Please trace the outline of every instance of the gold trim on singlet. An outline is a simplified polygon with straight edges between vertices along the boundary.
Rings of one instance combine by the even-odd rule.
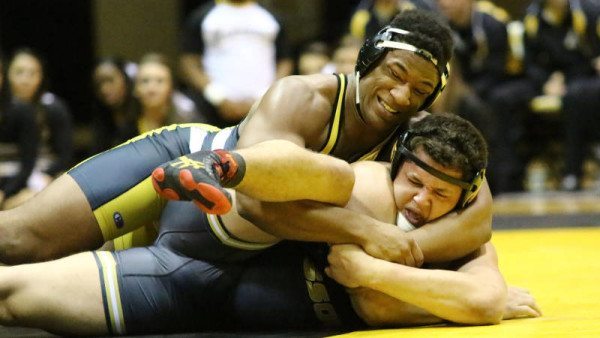
[[[367,153],[361,156],[357,161],[372,161],[376,160],[377,157],[382,148],[385,146],[390,139],[390,137],[388,137],[388,138]]]
[[[343,119],[345,97],[347,84],[347,79],[346,75],[342,74],[336,74],[338,81],[338,87],[336,96],[336,100],[334,103],[334,109],[332,113],[327,139],[324,146],[319,152],[323,154],[330,154],[333,150],[339,139],[340,135],[341,123]]]
[[[262,250],[271,247],[276,243],[253,243],[240,240],[232,237],[227,230],[219,216],[210,214],[205,215],[213,234],[225,245],[236,248],[246,250]]]
[[[118,281],[117,276],[116,262],[112,253],[105,251],[96,251],[95,254],[101,266],[102,276],[99,277],[103,280],[103,282],[109,318],[113,333],[122,335],[126,333],[126,329],[125,325]]]
[[[319,152],[328,155],[332,153],[339,141],[343,124],[345,104],[345,98],[347,87],[347,76],[344,74],[336,74],[338,81],[338,88],[330,120],[330,125],[326,142]],[[364,154],[356,159],[351,159],[351,162],[358,161],[375,160],[381,150],[398,130],[395,131],[382,142],[365,154]]]

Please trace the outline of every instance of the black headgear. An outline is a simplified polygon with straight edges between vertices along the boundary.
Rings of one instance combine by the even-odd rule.
[[[409,143],[414,135],[408,131],[398,138],[392,150],[391,159],[391,178],[394,180],[402,163],[407,158],[414,163],[429,173],[438,178],[447,182],[461,187],[463,191],[457,204],[456,208],[461,209],[465,207],[474,200],[480,189],[485,177],[485,167],[476,169],[479,171],[477,171],[471,181],[464,181],[448,175],[432,167],[417,157],[409,148]]]
[[[367,39],[360,50],[355,68],[357,79],[368,74],[376,64],[378,60],[384,56],[389,49],[397,49],[411,51],[433,63],[439,74],[439,80],[438,84],[434,90],[426,99],[418,110],[423,110],[429,107],[442,92],[446,84],[448,76],[448,65],[442,60],[437,60],[429,51],[417,47],[411,44],[404,42],[392,40],[393,35],[398,35],[407,36],[413,34],[409,31],[389,26],[385,26],[374,37]]]

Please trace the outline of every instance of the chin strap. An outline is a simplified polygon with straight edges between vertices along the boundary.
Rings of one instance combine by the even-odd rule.
[[[355,75],[355,106],[360,119],[365,123],[367,123],[366,122],[363,116],[362,111],[360,107],[360,94],[359,90],[360,72],[356,70]]]

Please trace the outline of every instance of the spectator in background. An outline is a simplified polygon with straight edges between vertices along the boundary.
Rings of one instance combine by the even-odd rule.
[[[561,188],[565,190],[577,190],[581,188],[582,166],[592,138],[598,139],[600,100],[600,80],[598,62],[600,55],[600,32],[598,28],[600,12],[600,4],[595,0],[546,0],[536,0],[528,7],[525,22],[528,59],[527,69],[530,76],[535,82],[541,95],[534,100],[532,107],[536,109],[562,112],[565,124],[565,168]]]
[[[293,63],[291,59],[282,26],[273,15],[253,0],[225,0],[207,3],[193,12],[186,22],[182,38],[183,42],[180,63],[183,80],[194,93],[195,100],[201,112],[205,114],[209,123],[221,127],[235,124],[245,117],[254,101],[260,97],[275,80],[291,74],[293,69]]]
[[[0,207],[6,202],[11,205],[11,198],[27,186],[27,181],[34,168],[38,150],[39,140],[39,134],[35,118],[35,111],[32,105],[14,100],[10,98],[5,79],[6,73],[2,58],[0,58]]]
[[[463,83],[462,90],[456,94],[455,107],[450,108],[475,124],[482,132],[490,144],[490,164],[488,175],[493,194],[522,190],[523,175],[526,161],[521,154],[517,153],[517,143],[525,132],[523,128],[525,115],[527,115],[529,102],[535,95],[531,81],[526,78],[523,71],[524,47],[522,43],[522,25],[511,21],[507,12],[488,1],[462,0],[437,0],[437,7],[449,22],[455,34],[455,69],[461,76]]]
[[[178,91],[175,90],[172,72],[165,57],[159,54],[153,53],[148,53],[139,62],[137,74],[135,80],[134,95],[139,102],[138,131],[140,133],[146,132],[169,124],[180,123],[200,122],[200,117],[193,101]]]
[[[413,9],[417,8],[427,10],[435,10],[435,5],[429,0],[362,0],[358,5],[355,11],[352,15],[350,23],[350,34],[356,38],[363,40],[367,37],[374,36],[379,30],[390,22],[393,17],[401,11]]]
[[[135,63],[127,62],[117,57],[108,57],[99,60],[94,67],[93,76],[94,97],[93,108],[93,129],[94,139],[91,145],[92,155],[106,150],[138,135],[137,129],[135,103],[133,96],[133,78],[137,69]]]
[[[330,61],[329,50],[326,44],[321,41],[316,41],[310,43],[303,48],[298,58],[297,65],[297,75],[303,75],[318,74],[322,72],[324,68]]]
[[[357,60],[358,55],[363,44],[363,40],[350,35],[346,35],[340,40],[339,44],[335,49],[332,54],[331,62],[324,68],[323,73],[329,74],[330,73],[353,73]]]
[[[42,58],[35,52],[28,48],[20,48],[15,51],[8,65],[8,87],[12,99],[30,104],[35,107],[35,117],[40,135],[40,149],[35,168],[28,180],[28,186],[30,193],[23,191],[22,200],[29,198],[31,194],[41,190],[46,186],[56,177],[65,171],[71,166],[73,149],[72,140],[72,117],[68,107],[64,101],[53,93],[46,91],[46,75]]]

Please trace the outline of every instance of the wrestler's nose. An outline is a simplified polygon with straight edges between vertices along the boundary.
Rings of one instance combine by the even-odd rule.
[[[398,107],[406,107],[410,106],[410,89],[408,84],[404,83],[400,83],[395,86],[394,86],[390,92],[390,94],[392,97],[395,103]]]

